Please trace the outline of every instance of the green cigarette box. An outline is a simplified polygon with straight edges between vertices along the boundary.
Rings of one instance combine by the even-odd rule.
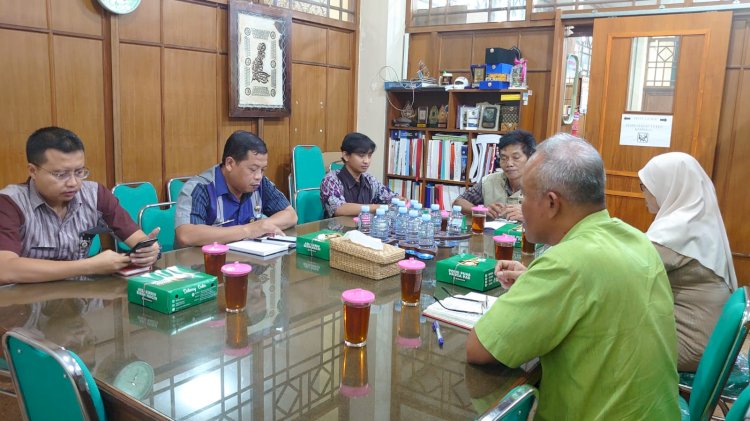
[[[436,277],[437,281],[456,285],[479,291],[485,291],[501,285],[496,278],[494,272],[495,266],[497,262],[495,259],[477,257],[471,254],[460,254],[438,261],[436,265]]]
[[[323,230],[297,236],[297,254],[316,257],[317,258],[325,260],[330,260],[330,251],[328,239],[333,236],[341,236],[342,234],[336,231],[330,230]]]
[[[170,314],[215,298],[217,294],[217,277],[180,266],[171,266],[169,267],[128,279],[128,300],[132,303],[139,304],[165,314]]]
[[[128,311],[130,320],[132,324],[165,333],[171,336],[210,321],[217,315],[218,310],[216,302],[207,302],[170,314],[163,314],[151,309],[130,302]]]
[[[500,227],[494,231],[494,235],[499,235],[506,234],[511,235],[517,238],[515,244],[515,248],[521,248],[522,244],[522,224],[506,224]]]
[[[326,276],[330,274],[330,268],[329,264],[318,259],[313,258],[309,256],[301,255],[298,254],[296,257],[296,268],[308,272],[314,273],[318,275]]]

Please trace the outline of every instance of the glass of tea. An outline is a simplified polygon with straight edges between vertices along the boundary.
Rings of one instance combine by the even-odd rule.
[[[495,245],[495,260],[513,260],[513,252],[516,240],[516,237],[506,234],[495,236],[493,238]]]
[[[424,262],[417,260],[412,257],[408,259],[399,261],[398,265],[401,270],[401,301],[404,306],[418,306],[420,301],[422,278],[422,273],[425,266]]]
[[[522,254],[528,254],[533,255],[535,252],[535,248],[536,244],[531,242],[527,240],[526,235],[526,230],[524,229],[522,233],[522,243],[521,248]]]
[[[246,355],[250,353],[252,349],[249,340],[248,334],[249,318],[246,312],[242,311],[237,313],[226,313],[226,336],[224,352],[226,355],[238,357]]]
[[[488,208],[484,207],[483,205],[479,205],[471,208],[472,212],[472,221],[471,225],[472,233],[477,234],[482,234],[484,230],[487,212],[488,212]]]
[[[396,340],[397,345],[403,348],[418,348],[422,343],[420,335],[420,321],[421,311],[419,307],[413,306],[402,306],[401,309],[398,330],[398,334]]]
[[[223,284],[223,277],[221,271],[222,266],[224,266],[226,262],[226,254],[228,250],[228,246],[215,242],[212,244],[202,246],[202,251],[204,255],[204,272],[217,277],[218,284]]]
[[[354,398],[366,396],[369,392],[367,357],[367,347],[355,348],[345,347],[343,353],[341,372],[341,380],[340,393],[345,396],[350,398]]]
[[[225,293],[226,311],[232,313],[237,313],[246,309],[247,297],[248,275],[252,269],[250,265],[237,262],[224,265],[221,269],[224,276],[224,285]]]
[[[344,342],[348,347],[362,347],[366,345],[367,334],[369,325],[370,309],[371,303],[375,300],[375,295],[370,291],[358,288],[344,291],[341,296],[343,304]]]
[[[442,210],[441,213],[441,222],[440,231],[445,232],[447,232],[447,228],[450,215],[450,212],[446,210]]]

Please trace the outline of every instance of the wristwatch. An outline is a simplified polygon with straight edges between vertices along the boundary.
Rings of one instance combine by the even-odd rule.
[[[127,14],[133,12],[140,4],[141,0],[98,0],[99,4],[107,10],[112,13],[117,14]]]

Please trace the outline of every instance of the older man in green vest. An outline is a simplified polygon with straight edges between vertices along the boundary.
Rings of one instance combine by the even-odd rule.
[[[488,174],[458,197],[452,204],[461,206],[463,213],[470,214],[473,206],[483,204],[489,209],[488,213],[491,218],[505,218],[511,220],[523,221],[523,216],[520,205],[522,200],[521,179],[527,161],[535,151],[536,145],[535,139],[531,133],[523,130],[516,130],[505,134],[498,143],[499,157],[499,167],[503,170],[494,173]]]

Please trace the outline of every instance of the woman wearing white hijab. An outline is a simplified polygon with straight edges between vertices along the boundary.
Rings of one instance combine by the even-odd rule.
[[[674,152],[655,156],[638,172],[648,211],[657,215],[646,233],[662,257],[674,295],[678,342],[678,371],[695,371],[711,333],[731,292],[737,288],[737,279],[734,271],[731,252],[713,184],[698,162],[689,154]]]

